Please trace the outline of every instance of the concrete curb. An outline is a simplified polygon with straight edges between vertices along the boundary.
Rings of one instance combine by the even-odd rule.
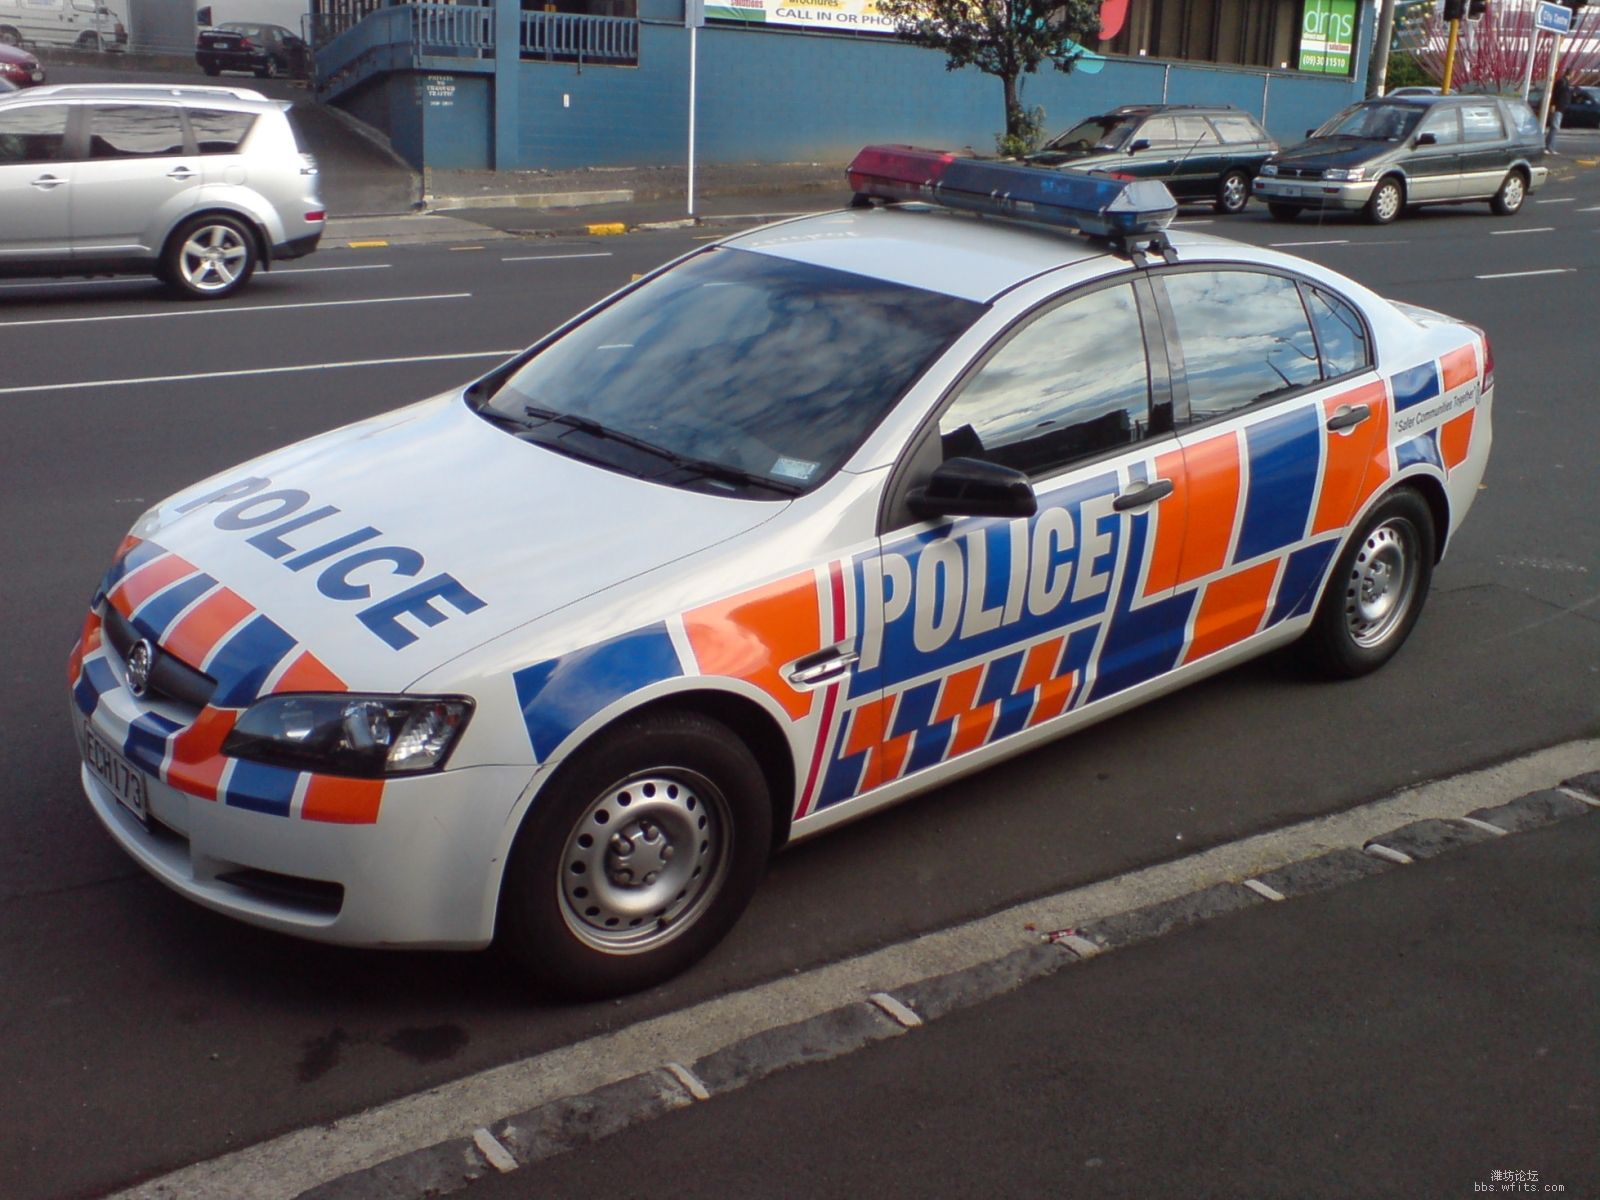
[[[346,1175],[301,1193],[297,1200],[416,1200],[455,1193],[488,1174],[502,1173],[595,1142],[635,1124],[744,1087],[788,1067],[834,1059],[890,1037],[904,1036],[919,1024],[983,1002],[1107,951],[1132,945],[1230,913],[1354,882],[1407,861],[1435,857],[1463,846],[1581,816],[1600,808],[1600,770],[1567,779],[1560,787],[1528,793],[1500,805],[1477,808],[1456,818],[1426,818],[1366,840],[1361,849],[1344,847],[1240,880],[1215,884],[1150,905],[1109,915],[1081,927],[1042,934],[1040,944],[820,1013],[805,1020],[749,1034],[686,1065],[672,1063],[581,1094],[562,1097],[501,1121],[473,1138],[454,1138]],[[909,1021],[894,1014],[907,1010],[919,1020]]]

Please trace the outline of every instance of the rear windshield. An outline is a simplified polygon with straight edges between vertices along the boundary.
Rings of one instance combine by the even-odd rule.
[[[1316,130],[1313,137],[1351,137],[1372,140],[1398,141],[1408,137],[1419,121],[1425,110],[1422,106],[1405,104],[1358,104],[1338,114]]]
[[[766,499],[807,492],[834,473],[941,351],[984,310],[976,302],[756,252],[722,247],[708,250],[640,286],[539,350],[479,408],[482,415],[529,441],[622,472],[696,490]]]

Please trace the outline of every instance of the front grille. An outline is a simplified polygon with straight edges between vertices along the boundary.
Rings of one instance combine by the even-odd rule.
[[[219,881],[279,904],[299,909],[310,915],[336,917],[342,907],[344,892],[343,884],[292,876],[254,868],[241,868],[217,876]]]
[[[170,700],[197,709],[206,705],[216,690],[217,681],[154,644],[154,653],[146,695]],[[106,640],[125,665],[130,652],[142,636],[133,624],[113,607],[106,604],[103,620]]]
[[[1322,168],[1302,168],[1280,167],[1279,172],[1279,177],[1301,180],[1309,179],[1320,180],[1322,176]]]

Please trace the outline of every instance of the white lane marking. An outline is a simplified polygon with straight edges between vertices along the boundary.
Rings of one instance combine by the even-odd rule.
[[[1184,225],[1189,226],[1208,225],[1214,223],[1213,219],[1207,218],[1192,218],[1188,219],[1180,219],[1170,222],[1175,225]]]
[[[1243,886],[1262,896],[1269,901],[1280,902],[1285,900],[1285,895],[1261,881],[1253,878],[1248,878],[1242,881]]]
[[[1269,247],[1274,248],[1308,246],[1337,245],[1344,245],[1349,244],[1350,239],[1334,239],[1330,240],[1309,240],[1268,243]]]
[[[1576,268],[1551,268],[1516,272],[1485,274],[1476,275],[1475,278],[1487,280],[1547,275],[1573,272]]]
[[[1376,842],[1370,842],[1363,848],[1371,856],[1400,865],[1410,865],[1415,861],[1411,856]]]
[[[118,278],[87,278],[50,281],[42,280],[37,281],[0,284],[0,288],[8,289],[18,289],[48,287],[79,287],[92,285],[117,284],[129,284],[136,283],[150,285],[154,285],[158,282],[153,276],[131,276]]]
[[[923,1023],[922,1018],[913,1010],[897,998],[886,992],[876,992],[869,996],[870,1002],[903,1027],[909,1029],[920,1027]]]
[[[483,358],[507,358],[522,352],[523,347],[511,350],[500,350],[342,361],[173,375],[94,380],[60,384],[29,385],[0,388],[0,395],[18,394],[161,383],[187,382],[214,379],[257,376],[324,370],[355,368]]]
[[[1576,789],[1565,786],[1560,786],[1556,790],[1593,808],[1600,808],[1600,800],[1591,797]]]
[[[519,1165],[516,1159],[504,1145],[486,1128],[480,1127],[473,1132],[474,1144],[487,1162],[502,1174],[507,1174],[517,1169]]]
[[[353,265],[307,268],[279,269],[269,273],[273,276],[308,273],[317,273],[382,269],[389,269],[392,264],[362,264]]]
[[[1567,197],[1565,198],[1560,198],[1540,199],[1535,201],[1536,204],[1554,204],[1575,203],[1576,197]],[[1588,210],[1579,210],[1583,212]]]
[[[82,323],[140,320],[280,311],[331,307],[398,303],[471,298],[472,292],[437,294],[261,305],[239,306],[224,308],[192,308],[151,313],[117,314],[83,317],[31,319],[18,321],[0,322],[0,328],[11,328]]]
[[[612,252],[585,252],[579,253],[527,256],[503,256],[499,261],[506,262],[520,262],[545,261],[607,257],[613,257]]]
[[[687,1067],[675,1061],[670,1061],[664,1064],[666,1070],[673,1075],[694,1100],[703,1102],[710,1100],[710,1093],[702,1080]]]
[[[809,1019],[870,994],[973,966],[1040,943],[1036,930],[1065,929],[1261,871],[1264,863],[1290,863],[1361,842],[1414,820],[1457,816],[1595,770],[1600,758],[1600,737],[1566,743],[1497,766],[1399,791],[1377,801],[1020,904],[983,918],[648,1018],[551,1050],[420,1091],[326,1124],[298,1129],[119,1191],[105,1200],[279,1200],[444,1139],[457,1137],[564,1096],[578,1095],[657,1067],[664,1044],[693,1061],[759,1032]]]
[[[1063,930],[1048,935],[1048,942],[1065,947],[1081,960],[1089,959],[1101,953],[1103,948],[1073,931]]]
[[[1600,205],[1590,206],[1576,210],[1580,212],[1600,212]]]
[[[1482,830],[1497,836],[1507,836],[1510,831],[1484,820],[1467,816],[1458,818],[1461,822]]]
[[[1530,227],[1532,228],[1490,231],[1492,236],[1503,236],[1550,232],[1554,231],[1555,227]]]

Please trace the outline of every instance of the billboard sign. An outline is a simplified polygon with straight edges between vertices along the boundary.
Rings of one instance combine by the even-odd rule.
[[[839,31],[893,34],[895,27],[892,20],[878,13],[875,0],[705,0],[705,18],[712,20]]]
[[[1357,22],[1357,0],[1304,0],[1298,70],[1347,76],[1352,73]]]

